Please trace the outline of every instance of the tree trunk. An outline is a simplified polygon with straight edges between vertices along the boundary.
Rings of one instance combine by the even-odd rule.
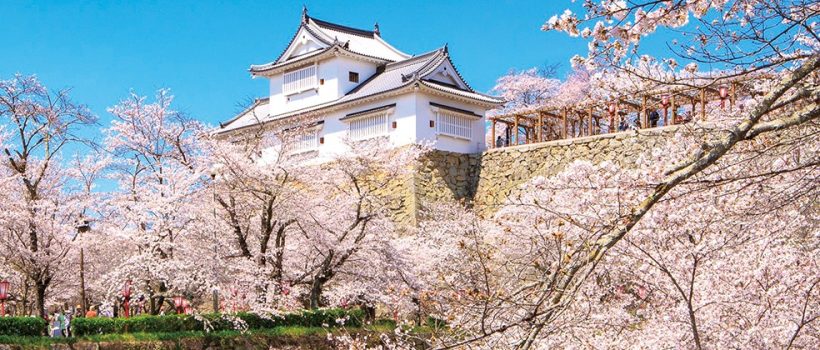
[[[160,283],[159,288],[159,294],[156,304],[154,303],[153,294],[151,297],[151,308],[150,313],[153,315],[158,315],[162,311],[165,301],[165,294],[168,289],[165,283]]]
[[[311,309],[315,309],[321,307],[321,298],[324,285],[333,277],[334,273],[333,269],[331,265],[334,255],[332,251],[331,251],[323,262],[318,272],[315,274],[311,283],[311,289],[309,299]]]
[[[316,309],[322,306],[321,300],[321,296],[323,291],[324,284],[326,283],[327,279],[323,277],[315,278],[314,279],[311,286],[311,290],[309,300],[310,303],[309,306],[310,309]]]
[[[46,291],[49,284],[35,279],[36,299],[36,310],[41,318],[47,318],[45,306]]]

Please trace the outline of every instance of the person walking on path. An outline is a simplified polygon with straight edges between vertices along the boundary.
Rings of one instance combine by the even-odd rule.
[[[57,338],[59,337],[63,337],[63,324],[65,320],[63,315],[57,310],[52,317],[51,322],[51,337]]]
[[[94,307],[92,307],[86,312],[85,317],[88,318],[93,318],[97,317],[97,312],[96,312]]]
[[[657,127],[660,119],[660,116],[657,110],[652,110],[649,114],[649,127]]]
[[[69,311],[66,311],[64,318],[63,327],[63,335],[67,337],[71,337],[71,323],[73,316],[73,312]]]

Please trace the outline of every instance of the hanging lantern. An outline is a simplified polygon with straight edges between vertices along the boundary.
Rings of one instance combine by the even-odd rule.
[[[9,282],[4,280],[5,281],[0,281],[0,300],[4,301],[8,299],[8,293],[10,284]]]
[[[125,319],[130,317],[130,307],[129,305],[131,293],[131,280],[127,280],[124,285],[121,293],[124,300],[123,301],[123,305]]]
[[[670,98],[669,94],[666,94],[662,96],[662,105],[665,107],[669,106],[670,102]]]
[[[720,102],[720,106],[722,110],[725,106],[725,101],[728,95],[728,90],[726,86],[725,85],[721,85],[719,89]]]
[[[173,297],[173,301],[174,305],[177,310],[181,309],[183,305],[184,297],[179,295]]]
[[[0,317],[4,317],[6,315],[5,310],[5,302],[8,298],[9,297],[8,293],[10,284],[8,281],[4,280],[5,281],[0,281]]]
[[[127,280],[124,285],[121,293],[122,295],[125,299],[129,299],[131,295],[131,280]]]
[[[617,107],[616,103],[613,101],[614,102],[610,102],[609,107],[609,113],[611,114],[615,114]]]

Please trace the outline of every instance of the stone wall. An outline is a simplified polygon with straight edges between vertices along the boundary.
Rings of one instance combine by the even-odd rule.
[[[537,176],[550,176],[559,172],[572,161],[579,159],[588,160],[597,163],[607,160],[616,162],[623,167],[632,167],[639,154],[661,146],[674,139],[674,135],[679,129],[677,125],[649,130],[643,130],[614,134],[599,135],[568,140],[561,140],[536,144],[493,149],[480,154],[460,154],[436,151],[428,155],[421,161],[410,185],[414,194],[413,205],[405,209],[416,212],[407,216],[414,216],[413,224],[418,220],[418,209],[425,204],[448,199],[462,200],[469,205],[473,205],[483,213],[492,213],[495,207],[518,193],[520,186]]]

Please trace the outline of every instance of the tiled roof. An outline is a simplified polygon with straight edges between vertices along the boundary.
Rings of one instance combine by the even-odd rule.
[[[330,51],[334,48],[334,46],[330,46],[323,49],[312,51],[308,53],[294,57],[294,58],[288,61],[282,62],[278,62],[276,61],[264,64],[256,65],[251,65],[249,71],[252,73],[260,73],[274,69],[300,61],[307,60],[310,58],[318,56]]]
[[[339,120],[342,121],[353,119],[363,116],[373,114],[379,112],[388,110],[392,108],[396,107],[396,103],[390,104],[365,110],[347,114],[347,115]]]
[[[450,58],[446,47],[400,61],[389,63],[380,67],[377,73],[343,96],[336,100],[305,108],[276,115],[267,115],[258,122],[264,123],[309,113],[321,112],[329,108],[369,98],[375,97],[417,85],[428,88],[436,92],[489,104],[500,104],[504,101],[496,97],[478,93],[469,88],[463,89],[447,84],[426,79],[426,75],[432,72],[441,64]],[[227,122],[218,132],[226,132],[254,125],[257,121],[246,113],[236,118],[234,122]]]
[[[309,16],[309,20],[313,22],[316,25],[323,29],[336,32],[340,32],[353,35],[356,35],[368,38],[374,38],[376,32],[372,31],[364,30],[345,26],[321,20]]]
[[[500,104],[504,103],[504,100],[500,98],[480,93],[470,90],[465,90],[454,87],[448,84],[444,84],[436,81],[428,80],[421,80],[421,85],[443,92],[464,97],[470,99],[496,104]]]
[[[463,114],[479,118],[483,117],[471,111],[455,107],[433,102],[428,102],[431,106]]]
[[[270,63],[251,66],[250,71],[257,72],[271,69],[289,64],[292,60],[300,60],[326,52],[331,47],[338,44],[353,53],[390,62],[403,60],[412,57],[395,48],[383,40],[380,35],[375,32],[349,27],[320,20],[305,15],[302,22],[289,43],[277,59]],[[307,31],[328,47],[297,57],[287,59],[283,56],[293,44],[302,28]]]
[[[232,118],[224,122],[219,122],[220,130],[227,128],[234,129],[246,127],[262,122],[268,116],[268,110],[269,98],[260,98],[255,100],[253,104]]]
[[[309,17],[306,24],[308,30],[316,30],[320,35],[324,35],[327,42],[337,41],[343,43],[348,43],[351,51],[392,61],[397,61],[406,59],[411,56],[398,50],[386,42],[378,35],[373,31],[358,29],[332,23]]]

